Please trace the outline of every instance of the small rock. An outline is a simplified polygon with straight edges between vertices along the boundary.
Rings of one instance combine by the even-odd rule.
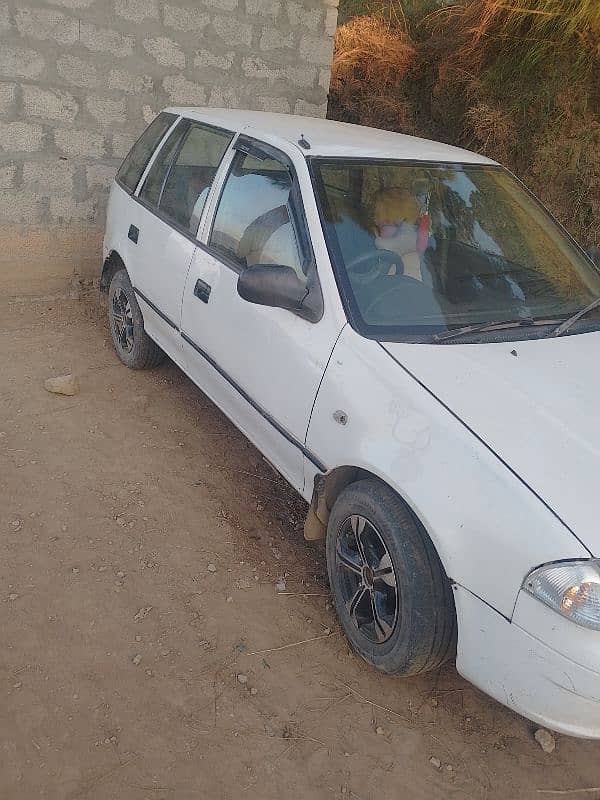
[[[118,571],[116,574],[117,578],[123,578],[125,577],[125,573],[122,571]]]
[[[151,669],[146,669],[145,672],[146,675],[150,677],[154,676],[153,675],[153,673]]]
[[[281,577],[276,584],[276,590],[279,592],[284,592],[286,589],[286,581],[282,578]]]
[[[432,698],[431,701],[431,706],[435,708],[436,707],[440,704],[436,698]]]
[[[18,689],[22,687],[22,682],[18,681],[17,682],[13,684],[13,688]]]
[[[121,526],[121,527],[125,527],[127,525],[127,521],[122,517],[117,517],[116,520],[117,524]]]
[[[439,759],[435,757],[431,757],[430,759],[430,763],[434,768],[439,769],[441,768],[441,762]]]
[[[19,598],[18,594],[14,593],[10,593],[12,594],[9,594],[8,599],[10,602],[14,601]]]
[[[447,766],[446,764],[446,769],[448,772],[452,772],[454,771],[454,767],[450,764],[448,764]]]
[[[138,665],[139,665],[142,659],[142,657],[140,654],[136,654],[132,659],[132,663],[137,666]]]
[[[10,523],[11,529],[15,532],[19,532],[23,527],[23,522],[19,519],[15,519]]]
[[[79,390],[79,384],[76,376],[72,374],[59,376],[45,380],[44,387],[48,392],[71,396],[77,394]]]
[[[238,674],[237,677],[238,682],[241,684],[246,684],[248,680],[248,677],[244,674]]]
[[[207,567],[207,571],[211,573],[216,573],[217,569],[216,565],[212,563],[209,563]]]
[[[226,602],[228,603],[232,603],[233,601],[233,597],[229,596],[226,598]]]
[[[254,696],[257,695],[258,691],[256,687],[252,687],[250,690],[250,694]]]
[[[376,729],[376,734],[381,736],[385,734],[385,730],[381,727],[379,725]]]
[[[547,729],[539,728],[534,735],[536,740],[544,752],[548,754],[552,753],[555,749],[556,745],[556,741],[553,735]]]
[[[138,622],[145,618],[151,611],[154,608],[151,606],[147,607],[143,607],[134,615],[133,620],[136,622]]]
[[[80,571],[79,568],[75,567],[72,568],[72,573],[76,575],[79,574]]]

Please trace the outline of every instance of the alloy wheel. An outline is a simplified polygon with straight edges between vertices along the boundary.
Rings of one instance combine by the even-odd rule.
[[[397,587],[396,577],[389,552],[381,536],[373,524],[362,515],[351,515],[340,526],[336,542],[335,563],[341,593],[353,625],[372,642],[379,644],[386,642],[393,635],[400,609],[400,598]]]

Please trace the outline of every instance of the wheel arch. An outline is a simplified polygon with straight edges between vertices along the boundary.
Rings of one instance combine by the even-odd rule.
[[[106,305],[110,283],[115,273],[122,269],[127,269],[123,259],[116,250],[111,250],[103,264],[99,285],[100,305]]]
[[[401,499],[416,522],[430,536],[441,560],[442,556],[433,537],[414,507],[409,498],[385,477],[367,468],[353,465],[342,465],[332,469],[325,474],[319,474],[315,476],[312,496],[304,528],[305,539],[312,540],[325,538],[329,517],[334,504],[343,489],[355,482],[365,479],[372,478],[387,486]]]

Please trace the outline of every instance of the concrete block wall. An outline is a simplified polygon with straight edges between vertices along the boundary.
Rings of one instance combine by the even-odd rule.
[[[100,266],[102,230],[108,187],[118,165],[136,138],[161,108],[172,104],[247,108],[319,116],[325,116],[334,30],[337,22],[337,0],[8,0],[0,0],[0,295],[59,293],[74,282],[96,278]]]

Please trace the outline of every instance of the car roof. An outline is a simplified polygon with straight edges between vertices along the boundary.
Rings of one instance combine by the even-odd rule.
[[[232,109],[189,107],[168,107],[165,111],[212,124],[259,138],[267,136],[272,140],[279,139],[298,146],[299,139],[303,137],[310,143],[310,149],[301,150],[307,156],[390,159],[477,164],[496,164],[492,160],[470,151],[427,139],[351,124],[318,118],[277,113]]]

